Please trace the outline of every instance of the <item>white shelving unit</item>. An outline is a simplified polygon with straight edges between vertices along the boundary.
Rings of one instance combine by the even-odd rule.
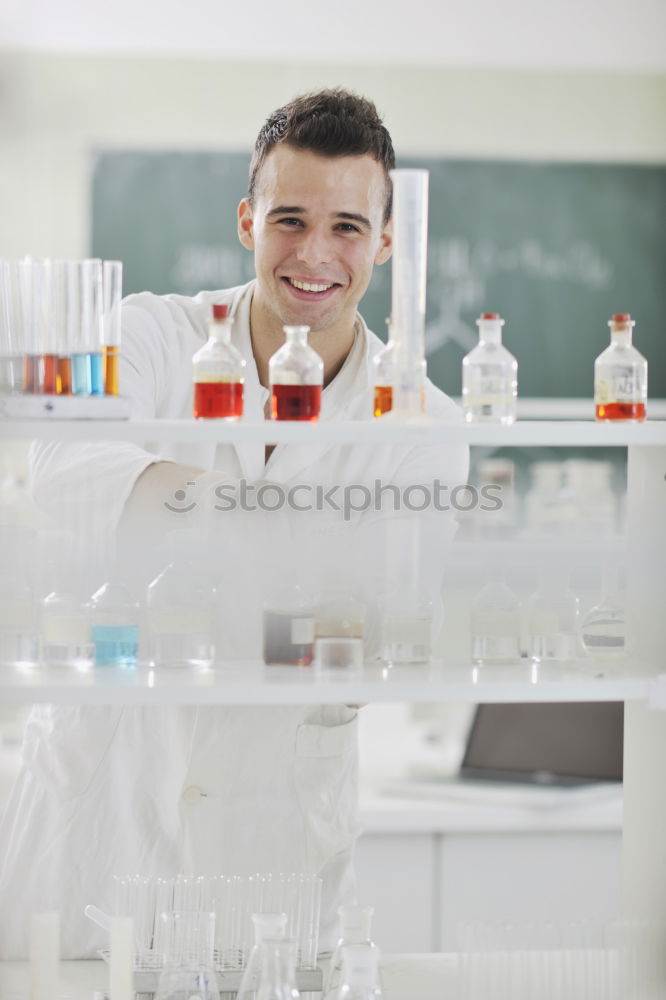
[[[619,447],[628,449],[627,551],[629,559],[629,624],[634,653],[626,661],[608,665],[591,660],[540,669],[536,674],[529,665],[494,671],[478,670],[465,663],[434,662],[426,668],[366,667],[360,678],[318,678],[314,672],[268,668],[256,663],[241,663],[205,674],[141,669],[132,674],[106,670],[73,676],[43,669],[32,675],[0,675],[0,697],[7,702],[148,703],[265,704],[388,701],[514,701],[622,700],[626,702],[624,867],[625,893],[628,908],[666,928],[666,781],[663,774],[666,756],[666,705],[664,678],[666,655],[666,420],[626,425],[582,421],[520,420],[511,426],[444,425],[424,420],[407,425],[390,420],[309,425],[243,422],[57,420],[51,419],[28,421],[0,421],[0,438],[71,441],[194,442],[326,444],[444,444],[458,442],[487,447]]]

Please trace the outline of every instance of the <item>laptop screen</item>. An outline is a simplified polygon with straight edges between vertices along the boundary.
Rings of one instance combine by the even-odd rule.
[[[623,703],[619,702],[594,703],[482,704],[477,707],[468,738],[460,773],[462,777],[491,780],[528,782],[546,785],[563,785],[622,780],[623,752]]]

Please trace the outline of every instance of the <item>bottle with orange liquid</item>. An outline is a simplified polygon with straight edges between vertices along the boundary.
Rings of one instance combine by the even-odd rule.
[[[597,420],[621,420],[640,421],[645,419],[647,399],[647,360],[632,346],[632,330],[635,323],[627,312],[612,315],[609,325],[611,332],[611,344],[596,359],[594,367],[594,387],[595,415]]]
[[[324,367],[322,358],[307,344],[308,326],[284,326],[286,342],[269,360],[269,377],[271,396],[271,412],[273,420],[317,421],[320,414]]]
[[[391,321],[389,317],[386,321],[388,328],[388,340],[386,345],[373,360],[373,392],[374,396],[373,403],[373,414],[376,419],[392,409],[393,385],[395,363],[394,362],[395,346],[391,336]]]
[[[229,314],[229,307],[225,304],[213,304],[208,342],[193,356],[193,371],[194,393],[193,413],[195,418],[213,418],[233,420],[242,417],[245,360],[240,353],[232,344],[230,338],[233,321]]]

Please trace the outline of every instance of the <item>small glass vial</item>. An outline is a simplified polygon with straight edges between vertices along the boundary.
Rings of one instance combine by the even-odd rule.
[[[241,418],[243,411],[244,370],[247,362],[230,341],[232,320],[229,314],[229,305],[213,303],[208,342],[193,355],[193,380],[194,386],[193,413],[195,418],[212,418],[234,420]]]
[[[273,420],[317,421],[320,415],[324,368],[322,358],[307,344],[308,326],[284,326],[286,342],[269,360],[269,377],[271,397],[271,412]]]
[[[137,606],[124,586],[116,582],[107,582],[94,593],[88,605],[91,639],[94,646],[95,666],[107,666],[135,667],[137,663],[139,634]]]
[[[509,424],[516,419],[517,386],[517,360],[502,344],[502,328],[504,321],[498,313],[482,313],[477,322],[479,329],[479,343],[462,361],[462,406],[466,422],[481,422]]]
[[[366,944],[356,944],[343,947],[342,952],[343,971],[342,976],[342,984],[336,994],[336,1000],[379,1000],[382,996],[382,992],[379,982],[379,953],[376,947]]]
[[[620,572],[617,567],[609,567],[603,572],[602,587],[602,595],[599,603],[591,608],[582,619],[580,633],[582,646],[589,656],[601,658],[619,658],[625,654],[626,636],[626,626],[625,603],[621,587]]]
[[[356,903],[339,906],[338,910],[340,934],[332,954],[324,984],[324,1000],[336,1000],[344,979],[343,966],[343,950],[349,946],[362,945],[378,953],[378,949],[371,939],[371,923],[374,912],[373,907]]]
[[[578,647],[579,613],[579,600],[569,588],[568,574],[551,570],[540,575],[538,587],[527,602],[527,617],[531,658],[537,662],[546,660],[563,661],[572,661],[576,659]]]
[[[635,324],[629,313],[613,314],[609,324],[611,335],[611,344],[596,359],[594,367],[594,389],[595,415],[597,420],[618,420],[641,421],[646,418],[647,390],[647,360],[632,346],[632,331]]]
[[[53,590],[41,603],[41,623],[42,661],[47,666],[64,667],[84,671],[93,666],[94,660],[94,647],[90,639],[87,605],[71,590]]]
[[[520,661],[521,621],[521,604],[514,592],[502,581],[491,581],[484,586],[473,601],[470,622],[471,644],[471,657],[476,664],[491,664],[514,663]]]

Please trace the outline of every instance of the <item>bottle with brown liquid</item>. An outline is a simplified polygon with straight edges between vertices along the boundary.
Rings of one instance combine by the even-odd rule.
[[[307,344],[308,326],[284,326],[286,342],[269,360],[269,377],[271,397],[271,412],[273,420],[317,421],[320,415],[324,368],[323,359]]]

